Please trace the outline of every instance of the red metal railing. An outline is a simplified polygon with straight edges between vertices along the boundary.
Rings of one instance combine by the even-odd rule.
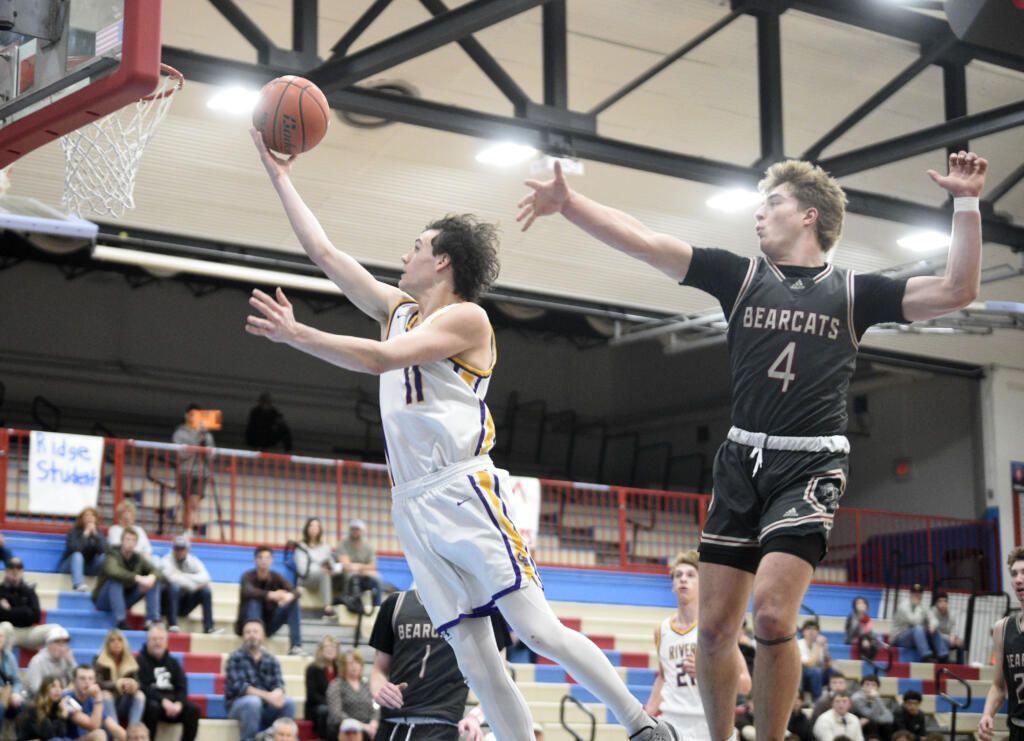
[[[99,506],[102,521],[111,523],[114,507],[127,496],[139,505],[139,524],[152,534],[169,536],[182,530],[182,493],[202,487],[196,518],[202,540],[239,544],[280,544],[299,535],[307,518],[318,516],[329,541],[343,536],[351,519],[363,519],[379,553],[401,554],[401,547],[391,524],[389,482],[383,465],[223,449],[190,448],[173,444],[108,438],[105,442]],[[678,551],[697,547],[709,499],[707,495],[541,480],[540,522],[534,547],[535,556],[541,564],[658,573]],[[894,551],[900,553],[900,582],[941,583],[954,589],[970,589],[969,580],[982,589],[1000,588],[997,523],[845,508],[836,515],[829,552],[816,573],[816,581],[873,586],[885,584]],[[65,532],[72,518],[36,515],[28,512],[28,431],[0,429],[0,457],[7,474],[0,477],[0,528]],[[188,476],[198,460],[201,475]]]

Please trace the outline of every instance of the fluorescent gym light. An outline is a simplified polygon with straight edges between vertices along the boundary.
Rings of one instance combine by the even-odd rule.
[[[177,273],[187,273],[225,279],[237,282],[265,286],[277,286],[328,294],[341,295],[341,291],[331,280],[278,271],[260,269],[237,265],[107,246],[97,245],[93,248],[92,257],[97,260],[137,266],[167,276]]]
[[[706,200],[706,205],[713,209],[728,212],[734,212],[750,208],[760,203],[764,197],[758,192],[740,188],[735,188],[718,193]]]
[[[949,234],[936,231],[926,231],[911,234],[897,240],[897,244],[903,248],[918,252],[924,252],[935,251],[949,247],[951,238]]]
[[[534,156],[537,151],[534,147],[512,142],[501,142],[479,152],[476,156],[476,161],[486,164],[502,167],[506,167],[522,163]]]
[[[214,110],[241,115],[251,113],[259,97],[259,91],[247,89],[237,86],[227,88],[220,88],[207,102],[207,106]]]
[[[12,213],[0,213],[0,229],[46,234],[64,237],[78,237],[89,240],[95,239],[98,232],[98,225],[87,220],[71,216],[62,216],[58,218],[49,218],[41,216],[30,216]]]

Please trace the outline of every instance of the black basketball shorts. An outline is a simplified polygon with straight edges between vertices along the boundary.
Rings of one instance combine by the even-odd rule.
[[[713,472],[713,495],[707,514],[699,548],[702,561],[723,564],[755,573],[763,552],[775,550],[792,553],[816,566],[824,555],[834,516],[845,488],[848,468],[848,454],[840,452],[810,452],[763,449],[761,466],[755,475],[755,448],[728,440],[720,446],[715,458]],[[783,538],[775,549],[769,542],[777,538]]]

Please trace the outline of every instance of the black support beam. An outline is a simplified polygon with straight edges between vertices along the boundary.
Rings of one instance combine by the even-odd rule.
[[[781,30],[779,12],[756,12],[759,97],[759,120],[761,151],[760,165],[764,166],[784,159],[783,115],[782,111]]]
[[[269,61],[271,51],[277,47],[270,39],[233,0],[210,0],[211,3],[234,28],[256,49],[259,62],[264,65]]]
[[[339,59],[333,59],[308,72],[306,76],[313,80],[325,92],[340,89],[387,69],[460,39],[542,4],[548,0],[475,0],[355,53]]]
[[[610,164],[721,186],[752,185],[763,175],[759,168],[740,166],[603,137],[595,133],[558,122],[541,122],[484,113],[463,108],[350,86],[327,95],[332,107],[353,112],[484,139],[512,139],[533,145],[543,150],[565,153]],[[226,80],[248,80],[257,85],[289,71],[281,68],[230,61],[171,47],[163,47],[163,60],[182,71],[188,79],[206,83],[220,83]],[[947,210],[857,190],[848,190],[849,212],[902,223],[948,223],[950,214]],[[1024,250],[1024,228],[989,218],[983,218],[985,241],[1007,245],[1016,250]]]
[[[543,6],[542,15],[542,37],[544,105],[568,109],[567,52],[567,38],[568,34],[566,4],[565,0],[552,0]]]

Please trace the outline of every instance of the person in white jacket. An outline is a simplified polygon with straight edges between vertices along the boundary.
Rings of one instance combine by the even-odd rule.
[[[335,617],[336,613],[333,607],[335,590],[336,585],[341,586],[345,578],[341,563],[335,558],[331,546],[325,542],[321,521],[314,517],[308,519],[304,527],[301,541],[297,542],[293,557],[298,584],[319,596],[324,605],[323,614],[326,621]]]
[[[208,570],[199,558],[190,552],[189,541],[185,535],[179,535],[174,538],[171,551],[158,562],[158,567],[167,583],[164,592],[164,608],[170,632],[180,632],[177,622],[178,616],[186,616],[201,604],[203,612],[203,631],[208,634],[222,632],[214,627],[212,603],[211,580]]]
[[[831,709],[823,713],[814,723],[813,732],[816,741],[831,741],[840,736],[844,736],[852,741],[864,741],[860,719],[851,713],[851,698],[849,692],[845,690],[838,690],[833,696]]]

